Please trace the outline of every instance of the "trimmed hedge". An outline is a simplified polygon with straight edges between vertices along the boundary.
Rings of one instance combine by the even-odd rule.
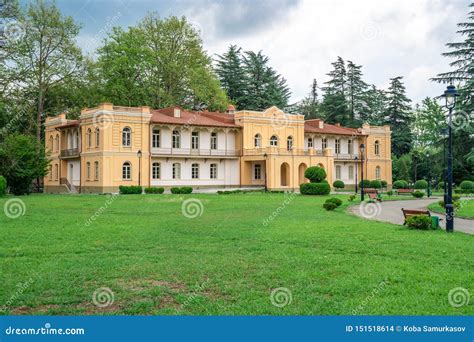
[[[334,203],[338,208],[341,204],[342,206],[342,200],[338,199],[338,198],[333,197],[328,199],[324,202],[329,203]]]
[[[320,182],[322,183],[304,183],[300,185],[300,190],[301,194],[308,195],[326,195],[330,193],[330,187],[328,183]]]
[[[381,182],[382,188],[387,188],[388,184],[387,181],[383,180]]]
[[[333,186],[334,188],[343,189],[345,186],[344,182],[340,180],[337,180],[333,182]]]
[[[6,195],[7,185],[7,183],[6,179],[2,176],[0,176],[0,196],[2,196]]]
[[[148,187],[144,189],[144,190],[146,194],[160,194],[164,193],[164,188],[162,187]]]
[[[314,166],[306,169],[305,174],[304,173],[305,178],[309,179],[311,183],[319,183],[326,179],[326,175],[327,177],[325,170],[320,167]]]
[[[420,191],[416,191],[412,193],[413,197],[418,198],[422,198],[425,194],[424,192]]]
[[[370,187],[376,189],[381,189],[382,187],[382,182],[379,180],[372,180],[370,183]]]
[[[428,182],[425,180],[419,180],[415,182],[414,187],[416,189],[427,189],[428,187]]]
[[[407,189],[408,187],[408,182],[404,180],[398,180],[393,183],[393,188],[398,189]]]
[[[371,186],[371,182],[370,180],[364,179],[364,180],[359,182],[359,187],[370,188]]]
[[[141,186],[119,186],[120,195],[121,194],[142,194],[143,190]]]
[[[472,181],[466,180],[460,183],[461,194],[462,193],[474,193],[474,182]]]
[[[334,210],[337,206],[335,203],[331,202],[326,202],[323,204],[323,208],[327,210],[328,211]]]
[[[191,187],[174,187],[170,189],[170,190],[172,194],[191,194],[193,190],[193,188]]]
[[[406,221],[407,226],[414,229],[425,230],[430,230],[432,227],[432,221],[430,217],[429,216],[421,215],[415,215],[408,217]]]

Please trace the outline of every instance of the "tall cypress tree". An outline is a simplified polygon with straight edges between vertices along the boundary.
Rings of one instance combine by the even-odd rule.
[[[222,55],[218,55],[217,57],[215,70],[220,80],[222,88],[225,90],[230,100],[240,109],[240,103],[243,99],[245,95],[245,72],[243,68],[241,49],[235,45],[230,45],[229,49]]]
[[[404,86],[402,81],[403,77],[399,76],[390,79],[390,86],[388,92],[387,100],[388,100],[385,117],[385,123],[390,125],[392,130],[392,153],[398,156],[408,153],[411,149],[412,139],[412,134],[410,128],[412,121],[411,109],[410,104],[411,100],[407,98],[405,86]]]
[[[306,119],[313,119],[321,117],[319,108],[318,89],[318,84],[316,79],[314,79],[310,87],[310,91],[308,95],[297,105],[296,112],[304,115]]]

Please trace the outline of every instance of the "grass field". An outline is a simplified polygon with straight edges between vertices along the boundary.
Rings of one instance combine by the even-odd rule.
[[[97,195],[34,195],[21,197],[26,209],[23,216],[12,218],[0,214],[0,306],[3,314],[134,314],[239,315],[341,315],[345,314],[462,315],[474,314],[474,303],[457,307],[450,306],[448,294],[452,288],[462,287],[474,294],[474,237],[460,233],[447,234],[442,231],[413,231],[400,226],[361,219],[347,213],[347,195],[338,195],[345,203],[333,212],[327,212],[321,207],[326,197],[308,197],[296,195],[250,193],[225,195],[125,195],[114,198]],[[186,216],[198,215],[194,219],[183,215],[183,200],[194,199],[185,209]],[[0,205],[4,209],[11,197],[0,198]]]
[[[455,216],[458,217],[463,218],[474,219],[474,199],[470,199],[472,200],[462,200],[460,201],[461,205],[455,212]],[[434,203],[429,206],[429,209],[435,212],[440,213],[445,213],[445,208],[441,207],[438,203]],[[474,221],[473,224],[474,226]]]

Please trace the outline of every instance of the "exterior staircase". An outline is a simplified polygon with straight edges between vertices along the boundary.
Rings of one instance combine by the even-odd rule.
[[[60,178],[60,184],[65,186],[67,188],[68,192],[74,194],[78,193],[77,189],[73,184],[69,182],[67,178]]]

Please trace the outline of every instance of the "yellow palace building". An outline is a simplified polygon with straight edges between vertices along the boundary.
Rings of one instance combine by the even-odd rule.
[[[153,110],[148,107],[125,107],[104,103],[97,107],[82,110],[79,120],[68,120],[64,114],[46,119],[46,147],[51,153],[51,164],[49,173],[45,178],[45,192],[56,193],[94,193],[117,192],[120,185],[135,185],[170,188],[176,186],[191,186],[196,189],[212,188],[265,187],[271,190],[298,190],[301,183],[305,182],[304,173],[309,166],[322,166],[326,171],[329,184],[341,179],[348,187],[353,187],[357,177],[360,182],[363,159],[364,179],[380,179],[392,184],[391,143],[391,132],[389,126],[370,126],[366,124],[357,129],[328,124],[320,120],[305,120],[302,115],[286,114],[275,106],[263,111],[236,110],[230,105],[226,113],[214,112],[195,112],[176,107]],[[366,145],[365,154],[360,151],[360,144]]]

